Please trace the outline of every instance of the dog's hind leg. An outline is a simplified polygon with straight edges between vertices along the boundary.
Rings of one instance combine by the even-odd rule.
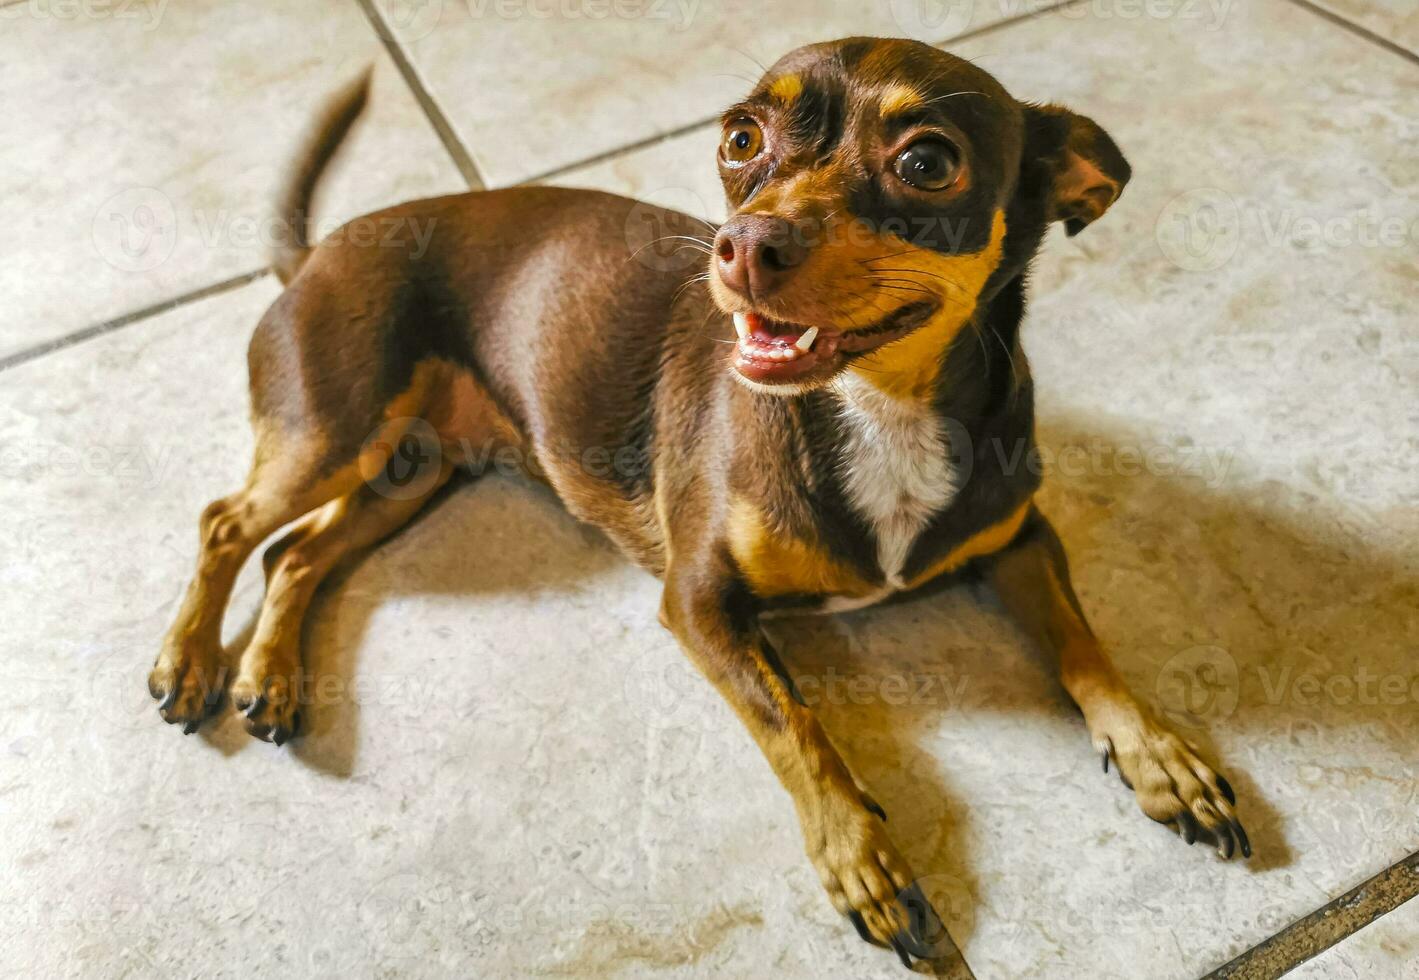
[[[385,475],[360,487],[357,491],[326,503],[268,549],[264,559],[268,587],[255,633],[242,658],[230,692],[234,707],[245,715],[245,727],[254,736],[280,745],[299,730],[301,702],[308,700],[302,678],[301,635],[305,615],[318,586],[345,556],[378,543],[411,520],[451,475],[453,467],[442,455],[421,462],[423,472],[407,473],[397,485]]]
[[[220,640],[222,620],[237,574],[252,551],[281,526],[359,487],[362,473],[384,465],[383,447],[371,448],[363,459],[357,449],[346,462],[333,466],[325,464],[329,457],[314,437],[287,436],[274,427],[259,431],[255,463],[243,488],[208,505],[201,515],[198,565],[148,679],[149,691],[159,703],[159,711],[166,722],[182,725],[189,734],[213,708],[222,694]]]

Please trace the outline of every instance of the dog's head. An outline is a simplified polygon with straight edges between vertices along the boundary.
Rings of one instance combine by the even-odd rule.
[[[885,387],[916,392],[932,384],[942,351],[993,289],[1023,269],[1052,221],[1063,221],[1071,236],[1105,212],[1127,183],[1130,169],[1112,140],[1093,121],[1058,107],[1021,104],[984,70],[929,45],[903,40],[852,38],[798,48],[772,66],[749,97],[725,113],[718,160],[731,215],[715,237],[710,284],[716,302],[734,317],[739,339],[733,367],[752,386],[790,392],[818,386],[850,367]]]

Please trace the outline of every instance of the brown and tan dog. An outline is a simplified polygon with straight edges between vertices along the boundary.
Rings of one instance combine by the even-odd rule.
[[[808,852],[834,903],[868,940],[923,959],[949,955],[951,944],[887,833],[884,818],[797,694],[757,624],[762,614],[859,608],[964,569],[979,570],[1038,643],[1059,656],[1063,684],[1081,710],[1106,772],[1112,760],[1150,818],[1211,839],[1224,856],[1251,852],[1227,782],[1129,693],[1084,620],[1057,536],[1032,502],[1039,481],[1031,467],[1010,464],[1033,447],[1032,388],[1019,342],[1027,266],[1052,221],[1075,233],[1105,212],[1128,181],[1129,165],[1093,121],[1059,107],[1021,104],[975,65],[918,42],[854,38],[796,49],[772,67],[749,98],[726,113],[718,164],[733,216],[709,238],[698,220],[606,194],[541,187],[474,193],[404,204],[372,217],[433,228],[426,250],[361,245],[349,234],[306,248],[305,215],[317,177],[364,104],[364,82],[335,102],[292,183],[283,214],[302,234],[276,257],[286,289],[259,323],[248,352],[256,455],[246,486],[205,509],[197,572],[149,679],[163,717],[192,731],[220,700],[219,628],[236,572],[255,547],[287,522],[299,521],[267,554],[267,591],[257,627],[228,691],[252,734],[281,743],[298,729],[301,622],[318,583],[344,555],[383,539],[410,519],[466,457],[465,447],[497,444],[552,486],[573,514],[602,528],[632,559],[664,580],[660,620],[741,717],[796,804]],[[650,217],[662,238],[705,248],[710,270],[647,258],[627,230]],[[411,438],[436,450],[407,457],[398,447]]]

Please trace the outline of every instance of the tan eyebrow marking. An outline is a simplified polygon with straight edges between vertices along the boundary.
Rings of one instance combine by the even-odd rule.
[[[776,99],[786,103],[791,103],[799,97],[803,90],[803,84],[798,74],[787,74],[777,78],[769,85],[769,94]]]
[[[920,107],[925,104],[925,99],[922,94],[910,86],[900,83],[894,83],[886,89],[880,100],[880,112],[884,117],[901,114]]]

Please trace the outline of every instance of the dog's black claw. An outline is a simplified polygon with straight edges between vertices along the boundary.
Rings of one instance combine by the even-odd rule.
[[[888,820],[887,815],[883,808],[871,797],[864,793],[862,796],[863,803],[869,811],[885,822]]]
[[[898,895],[898,903],[906,910],[908,918],[908,928],[897,936],[897,940],[915,957],[926,960],[937,959],[952,948],[952,942],[938,914],[922,891],[918,883],[913,883]]]
[[[1178,828],[1180,835],[1189,846],[1193,845],[1196,842],[1198,826],[1196,821],[1191,813],[1185,812],[1179,815],[1177,819]]]
[[[910,957],[900,941],[894,937],[891,942],[892,947],[899,957],[904,967],[911,969],[912,965]]]
[[[1229,804],[1236,806],[1236,794],[1226,778],[1218,774],[1217,779],[1218,785]]]
[[[275,746],[280,747],[289,739],[290,735],[289,731],[283,727],[276,727],[271,734],[271,740]]]
[[[1232,828],[1237,840],[1242,856],[1249,859],[1251,857],[1252,851],[1248,836],[1245,831],[1240,822],[1233,822]]]
[[[1232,833],[1227,825],[1223,825],[1216,833],[1218,840],[1217,848],[1219,856],[1226,860],[1230,860],[1234,853],[1235,845],[1234,839]]]
[[[1101,751],[1102,769],[1105,774],[1109,773],[1110,765],[1110,758],[1113,752],[1113,748],[1111,740],[1106,737],[1104,747]]]
[[[164,714],[172,708],[176,701],[179,694],[179,688],[176,682],[164,697],[163,697],[158,706],[159,712]]]
[[[183,731],[183,735],[190,735],[197,731],[200,725],[200,722],[196,720],[190,720],[184,724]]]
[[[876,938],[871,935],[866,926],[861,914],[857,910],[853,910],[848,913],[848,917],[861,939],[870,944],[879,946],[883,945]]]
[[[257,695],[245,709],[241,709],[246,718],[250,719],[264,707],[266,703],[265,693]]]

